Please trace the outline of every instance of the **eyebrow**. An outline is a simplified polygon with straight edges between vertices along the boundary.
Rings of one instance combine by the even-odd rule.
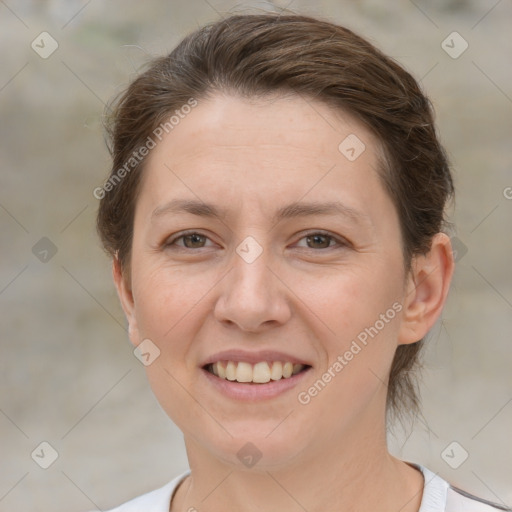
[[[341,215],[346,217],[357,224],[372,224],[370,217],[366,214],[342,203],[338,201],[332,201],[330,202],[294,202],[279,209],[274,215],[272,219],[276,223],[282,220],[293,218],[317,215]],[[196,216],[222,219],[228,214],[228,210],[225,208],[206,203],[199,200],[175,199],[163,205],[156,208],[151,215],[152,220],[165,215],[172,214],[188,213]]]

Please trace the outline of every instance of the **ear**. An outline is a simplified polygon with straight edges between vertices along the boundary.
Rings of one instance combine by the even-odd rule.
[[[402,320],[398,337],[398,344],[409,344],[420,340],[427,334],[440,315],[446,300],[454,270],[454,261],[450,238],[445,233],[438,233],[433,238],[430,251],[425,255],[420,255],[413,258],[412,267],[407,281]]]
[[[112,272],[114,281],[120,302],[128,322],[128,332],[131,343],[136,346],[140,343],[139,334],[135,314],[134,301],[129,276],[126,276],[119,260],[117,256],[113,258],[112,267]]]

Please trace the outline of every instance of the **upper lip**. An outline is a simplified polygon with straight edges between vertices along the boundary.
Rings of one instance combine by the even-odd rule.
[[[246,351],[238,349],[233,349],[215,353],[210,356],[201,363],[201,367],[220,361],[246,362],[253,364],[264,361],[272,362],[273,361],[290,362],[294,364],[300,364],[310,366],[310,364],[306,361],[293,355],[273,350]]]

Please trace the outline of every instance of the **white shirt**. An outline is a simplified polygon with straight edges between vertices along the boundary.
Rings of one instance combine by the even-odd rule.
[[[423,466],[412,463],[408,463],[421,471],[424,477],[424,489],[419,512],[495,512],[501,510],[512,512],[512,510],[501,505],[495,504],[471,495],[452,486],[439,476]],[[191,471],[187,471],[161,488],[135,498],[107,512],[169,512],[172,497],[179,484],[189,475]]]

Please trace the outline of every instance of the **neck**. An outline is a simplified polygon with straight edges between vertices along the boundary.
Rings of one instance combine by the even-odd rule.
[[[391,456],[386,447],[385,432],[370,431],[364,436],[345,433],[342,441],[323,439],[318,443],[323,448],[320,454],[317,445],[285,467],[264,467],[257,469],[258,465],[249,470],[226,464],[209,455],[190,439],[185,439],[192,473],[178,489],[172,503],[171,512],[185,511],[218,512],[228,510],[236,510],[246,512],[268,512],[277,510],[318,512],[328,510],[349,510],[353,512],[366,512],[370,510],[412,512],[418,512],[422,497],[423,477],[418,470]]]

